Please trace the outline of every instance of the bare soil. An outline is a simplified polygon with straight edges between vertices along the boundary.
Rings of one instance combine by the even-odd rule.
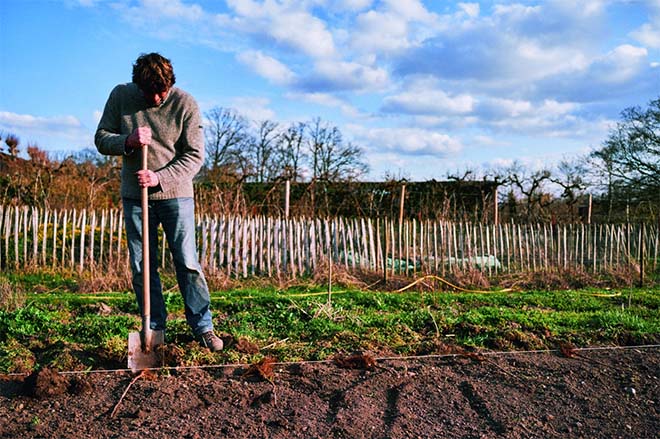
[[[138,375],[127,372],[61,374],[45,369],[27,378],[13,376],[0,379],[0,438],[375,438],[657,438],[660,427],[660,348],[635,348],[563,352],[441,356],[429,358],[366,361],[361,364],[329,362],[265,365],[273,368],[260,371],[246,366],[183,369]]]

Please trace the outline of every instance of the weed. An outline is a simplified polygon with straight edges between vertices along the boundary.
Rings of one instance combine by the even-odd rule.
[[[115,360],[122,363],[126,360],[127,356],[128,346],[128,342],[127,338],[118,335],[107,338],[102,344],[101,347],[101,354],[108,360]]]
[[[36,429],[41,423],[40,418],[36,415],[31,419],[30,424],[30,428],[32,429]]]
[[[131,278],[130,269],[123,263],[118,265],[111,265],[105,268],[102,273],[95,266],[90,270],[81,273],[78,282],[79,292],[84,293],[92,293],[102,291],[125,291],[131,289]]]
[[[36,361],[35,354],[15,339],[11,339],[4,343],[0,343],[0,371],[7,373],[27,373],[32,371],[36,365]]]
[[[198,366],[202,365],[215,364],[217,360],[216,354],[212,353],[209,349],[202,347],[198,342],[190,342],[184,346],[179,352],[180,357],[178,365],[187,366]]]
[[[4,276],[0,276],[0,310],[13,311],[23,306],[26,300],[26,295],[23,289],[13,283]]]

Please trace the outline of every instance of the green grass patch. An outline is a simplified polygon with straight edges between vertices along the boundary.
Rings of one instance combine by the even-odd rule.
[[[212,354],[194,341],[185,320],[182,300],[177,290],[165,294],[170,318],[167,325],[167,354],[170,362],[183,365],[237,363],[251,362],[266,355],[285,361],[328,359],[336,354],[362,350],[377,355],[416,355],[446,352],[447,345],[500,350],[555,349],[563,341],[582,346],[657,343],[660,337],[660,287],[606,291],[592,289],[576,291],[539,291],[481,294],[437,292],[378,293],[353,290],[335,291],[329,300],[322,287],[307,286],[281,291],[270,288],[213,292],[211,297],[216,330],[229,343],[224,352]],[[125,367],[128,332],[140,330],[140,321],[133,292],[79,293],[69,287],[57,288],[58,279],[30,275],[24,281],[14,277],[7,281],[21,286],[26,293],[24,305],[0,310],[0,372],[24,372],[45,365],[63,370]],[[29,289],[38,284],[44,288]]]

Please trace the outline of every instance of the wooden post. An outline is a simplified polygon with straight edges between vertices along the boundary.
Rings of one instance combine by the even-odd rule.
[[[412,245],[413,251],[412,255],[413,271],[413,275],[416,276],[417,274],[416,261],[417,263],[417,247],[416,243],[417,231],[416,222],[415,218],[413,218],[412,223]]]
[[[404,208],[405,192],[406,186],[404,183],[401,188],[400,204],[399,215],[399,224],[400,228],[403,221],[404,212]]]
[[[65,252],[67,237],[67,230],[68,212],[69,211],[65,210],[63,216],[63,220],[62,241],[62,246],[61,259],[61,265],[64,266],[66,260],[65,257]]]
[[[90,245],[89,250],[89,263],[92,268],[96,265],[95,256],[95,239],[97,219],[96,214],[96,210],[92,210],[92,216],[90,222],[90,230],[89,241]]]
[[[654,247],[653,268],[654,272],[657,268],[658,255],[660,244],[660,227],[656,227],[655,236]]]
[[[382,261],[383,265],[383,281],[385,286],[387,285],[388,277],[388,270],[387,266],[388,254],[390,246],[389,237],[389,226],[387,218],[385,218],[383,226],[384,234],[384,249]]]
[[[28,232],[28,206],[24,206],[22,218],[23,230],[22,236],[24,236],[23,243],[23,266],[27,266],[28,260],[27,254]]]
[[[434,274],[438,275],[438,270],[439,256],[438,252],[437,231],[437,221],[433,221],[433,235],[434,257]]]
[[[268,217],[266,221],[266,270],[268,277],[272,277],[272,259],[273,251],[272,246],[273,240],[273,236],[272,232],[273,228],[273,223],[272,218]]]
[[[332,286],[333,268],[332,251],[332,247],[328,245],[327,249],[329,253],[327,258],[328,262],[328,292],[327,303],[329,304],[331,303],[332,291]]]
[[[288,221],[288,220],[284,222],[286,222],[286,226],[289,231],[288,232],[289,259],[291,273],[294,278],[296,277],[296,272],[295,257],[296,255],[293,242],[295,237],[295,230],[294,226],[293,221]]]
[[[19,208],[15,206],[14,215],[14,264],[16,268],[18,268],[19,260],[19,237],[20,219],[20,215]]]
[[[5,209],[4,205],[0,205],[0,269],[4,268],[3,261],[2,251],[1,238],[3,235],[2,230],[3,232],[4,222],[4,209]]]
[[[499,215],[498,194],[498,186],[496,185],[493,190],[493,196],[494,200],[493,201],[494,211],[494,215],[493,222],[495,225],[499,224]]]
[[[32,230],[32,262],[36,264],[37,262],[39,245],[38,238],[38,230],[40,225],[39,222],[39,209],[33,206],[31,210]],[[46,242],[46,235],[44,232],[43,241],[41,242]]]
[[[225,220],[226,226],[226,243],[227,241],[226,250],[226,262],[227,276],[231,277],[232,272],[233,256],[233,227],[234,221],[233,217],[229,216]]]
[[[638,244],[639,252],[639,264],[640,268],[639,275],[639,287],[643,289],[644,283],[644,249],[645,241],[644,237],[645,231],[645,224],[643,221],[640,225],[639,240],[639,246]]]
[[[285,218],[287,219],[289,218],[290,202],[290,180],[287,179],[285,185]]]

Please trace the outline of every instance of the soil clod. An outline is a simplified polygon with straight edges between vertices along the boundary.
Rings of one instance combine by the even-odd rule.
[[[26,395],[38,398],[46,398],[64,394],[70,385],[66,376],[60,374],[56,371],[48,368],[44,368],[34,372],[25,379],[24,384],[24,391]]]
[[[374,357],[368,354],[362,353],[355,353],[347,356],[341,355],[336,355],[333,359],[334,361],[339,367],[349,369],[359,369],[370,370],[376,368],[376,361]]]

